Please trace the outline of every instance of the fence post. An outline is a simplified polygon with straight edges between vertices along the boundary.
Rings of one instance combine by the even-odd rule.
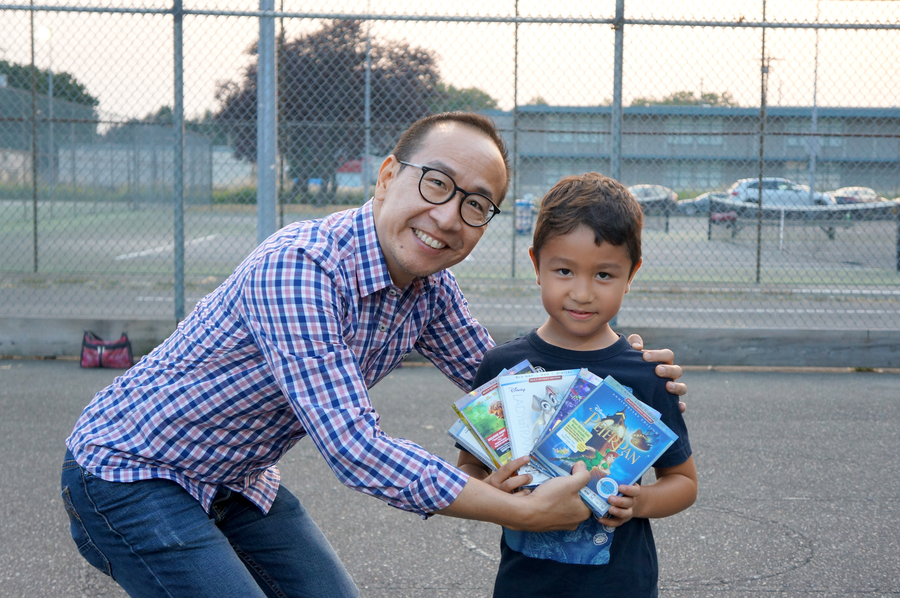
[[[610,177],[621,182],[621,159],[623,114],[622,103],[623,65],[624,35],[624,0],[616,0],[616,13],[613,27],[615,31],[614,52],[614,79],[613,100],[611,110],[611,136]],[[609,324],[614,327],[618,325],[617,314],[612,319]]]
[[[185,247],[184,238],[184,94],[183,67],[183,0],[174,0],[173,5],[174,69],[174,104],[173,113],[174,145],[173,168],[174,240],[174,315],[176,323],[182,321],[185,315],[184,252]]]
[[[616,10],[615,21],[613,26],[615,31],[613,99],[611,110],[611,137],[610,177],[621,182],[622,123],[623,119],[622,96],[623,72],[624,26],[624,0],[616,0]]]
[[[257,243],[261,243],[276,231],[276,177],[277,129],[275,60],[275,23],[274,16],[259,16],[259,25],[257,88]],[[274,12],[274,0],[260,0],[259,11]]]
[[[514,25],[514,79],[513,129],[512,133],[513,137],[512,150],[513,155],[512,174],[512,213],[510,278],[515,280],[516,276],[517,243],[519,210],[517,203],[518,193],[519,152],[518,143],[518,54],[519,24],[517,19]],[[515,15],[518,20],[519,13],[518,0],[515,0]]]
[[[31,88],[32,158],[32,201],[33,211],[32,215],[33,225],[32,229],[33,241],[33,272],[38,273],[38,169],[39,163],[38,159],[36,89],[35,41],[34,20],[35,11],[33,9],[30,13],[31,72]],[[31,0],[31,6],[34,7],[34,0]]]
[[[756,270],[756,283],[759,284],[761,280],[761,241],[762,219],[763,186],[764,166],[764,142],[767,100],[767,87],[768,63],[765,52],[765,40],[766,0],[762,1],[762,34],[761,57],[761,93],[759,127],[759,147],[758,202],[757,225]]]

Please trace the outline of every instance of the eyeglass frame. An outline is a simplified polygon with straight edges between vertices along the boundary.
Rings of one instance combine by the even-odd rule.
[[[421,198],[431,205],[442,205],[447,203],[453,199],[459,191],[462,195],[460,200],[459,209],[460,219],[467,225],[474,228],[481,228],[487,225],[496,216],[502,212],[492,199],[481,193],[469,192],[459,187],[454,178],[447,173],[439,169],[409,162],[397,159],[399,164],[422,169],[422,173],[419,180],[418,187]],[[430,171],[435,171],[440,173],[447,177],[453,184],[454,190],[449,194],[447,199],[441,202],[434,202],[426,198],[421,188],[424,177]],[[462,206],[466,198],[475,195],[485,198],[492,205],[493,211],[491,215],[483,224],[477,225],[471,224],[462,216]]]

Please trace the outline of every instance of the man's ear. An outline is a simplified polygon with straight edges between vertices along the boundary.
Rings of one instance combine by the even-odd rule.
[[[400,165],[398,159],[393,155],[389,155],[383,162],[379,170],[373,197],[377,200],[383,200],[386,192],[397,173]]]
[[[540,278],[538,262],[534,252],[534,248],[532,245],[528,250],[529,256],[532,262],[535,272],[536,278],[536,282],[540,287]]]
[[[628,281],[625,292],[627,294],[630,290],[631,283],[632,283],[636,274],[640,268],[642,264],[642,257],[635,265],[633,268]]]

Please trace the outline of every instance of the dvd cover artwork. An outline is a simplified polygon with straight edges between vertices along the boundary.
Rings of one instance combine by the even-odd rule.
[[[511,459],[529,455],[536,441],[542,434],[559,405],[562,398],[578,375],[579,370],[568,370],[530,373],[514,375],[510,374],[499,376],[500,396],[505,415],[510,444]],[[538,485],[549,478],[530,463],[519,468],[518,473],[532,475],[531,487]]]
[[[658,413],[640,401],[612,378],[608,377],[577,405],[558,425],[536,444],[532,451],[532,457],[548,472],[556,476],[569,474],[575,463],[584,462],[590,475],[590,480],[580,494],[596,516],[604,517],[609,508],[608,497],[619,494],[619,485],[631,485],[639,479],[678,437],[659,418]]]
[[[487,382],[456,401],[453,405],[453,409],[483,446],[497,468],[511,459],[509,436],[499,390],[498,376]],[[515,366],[501,373],[521,373],[533,371],[531,364],[525,360]]]
[[[454,423],[448,430],[448,435],[491,470],[497,470],[490,456],[478,439],[474,436],[469,428],[464,424],[462,420],[457,419]]]

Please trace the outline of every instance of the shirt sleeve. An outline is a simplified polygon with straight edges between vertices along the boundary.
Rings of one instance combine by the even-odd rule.
[[[345,305],[340,289],[340,272],[327,272],[308,257],[297,255],[297,249],[283,248],[264,257],[245,282],[241,307],[248,328],[271,368],[275,378],[303,427],[340,481],[347,486],[376,497],[398,508],[426,515],[448,506],[460,493],[467,480],[465,474],[412,442],[387,436],[379,427],[379,416],[372,407],[363,376],[355,356],[345,343],[343,338]]]
[[[678,437],[672,445],[659,457],[653,466],[661,468],[677,466],[685,462],[693,454],[689,439],[687,427],[679,407],[679,401],[678,397],[668,392],[665,387],[666,379],[658,379],[654,381],[655,395],[651,405],[660,412],[660,418]]]
[[[432,362],[458,387],[465,392],[469,392],[473,386],[473,380],[486,351],[496,345],[488,332],[470,313],[466,300],[452,275],[445,271],[436,300],[438,314],[426,327],[416,344],[415,349]]]

